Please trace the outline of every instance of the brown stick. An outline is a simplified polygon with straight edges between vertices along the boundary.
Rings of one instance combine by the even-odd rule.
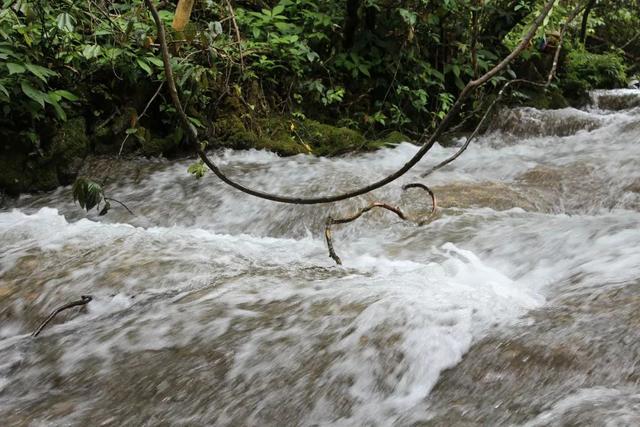
[[[229,12],[230,16],[234,29],[237,41],[240,57],[240,61],[241,71],[244,72],[244,63],[242,47],[242,42],[240,33],[233,8],[229,0],[225,0],[226,5]]]
[[[402,212],[400,208],[381,202],[373,202],[350,216],[343,218],[338,218],[328,217],[325,224],[325,238],[330,256],[338,265],[342,265],[342,261],[335,251],[333,243],[331,228],[332,225],[349,223],[358,219],[365,213],[375,208],[382,208],[392,212],[398,216],[401,220],[409,220],[409,218]],[[432,206],[431,212],[428,218],[416,223],[420,226],[423,225],[431,219],[435,213],[437,206],[435,194],[426,185],[419,183],[413,183],[403,186],[403,191],[412,188],[420,188],[424,190],[431,196]]]
[[[164,28],[152,0],[144,0],[150,10],[157,27],[167,82],[171,97],[181,122],[193,144],[198,155],[217,177],[227,184],[247,194],[260,198],[277,202],[293,204],[317,204],[330,203],[347,199],[371,192],[396,180],[415,166],[427,153],[434,145],[437,139],[461,110],[464,103],[471,93],[478,87],[484,84],[501,71],[528,46],[536,31],[550,11],[557,0],[548,0],[541,12],[536,18],[522,41],[512,52],[493,68],[479,78],[471,81],[467,84],[452,107],[428,139],[425,131],[419,141],[426,141],[417,153],[397,171],[369,185],[341,194],[308,198],[277,195],[249,188],[227,177],[207,156],[202,145],[198,143],[197,131],[188,119],[181,104],[174,81]]]
[[[71,302],[59,307],[52,312],[40,325],[32,334],[32,337],[37,337],[40,333],[47,325],[50,322],[54,319],[56,315],[65,310],[78,306],[82,306],[87,304],[92,301],[92,297],[83,295],[80,300],[74,301]]]

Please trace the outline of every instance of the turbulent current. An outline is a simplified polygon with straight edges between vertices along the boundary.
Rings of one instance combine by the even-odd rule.
[[[496,125],[455,162],[423,180],[419,174],[453,153],[457,146],[437,147],[401,180],[361,198],[331,205],[291,206],[256,199],[231,189],[210,174],[198,181],[187,173],[189,161],[134,160],[111,165],[94,160],[86,172],[97,176],[108,167],[115,179],[106,186],[108,196],[125,202],[136,216],[115,205],[107,216],[87,215],[74,205],[69,187],[8,202],[0,211],[0,419],[3,426],[113,425],[260,426],[640,425],[640,90],[596,92],[589,108],[546,111],[524,108],[502,112]],[[223,151],[212,153],[225,172],[247,185],[281,194],[309,196],[342,192],[376,180],[398,168],[419,149],[407,143],[374,152],[338,158],[284,157],[261,151]],[[345,265],[338,267],[328,255],[322,229],[327,215],[348,214],[376,199],[398,205],[416,217],[431,207],[420,189],[401,192],[402,183],[423,182],[434,189],[440,204],[436,218],[424,226],[402,221],[387,211],[371,211],[354,223],[334,226],[334,242]],[[52,310],[83,295],[94,296],[87,306],[62,312],[36,339],[29,335]]]

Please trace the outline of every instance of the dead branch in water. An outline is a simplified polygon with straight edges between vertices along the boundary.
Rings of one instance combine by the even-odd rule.
[[[56,315],[65,310],[78,306],[83,306],[87,304],[92,301],[92,297],[83,295],[80,300],[73,301],[57,308],[49,315],[31,335],[33,337],[37,337],[44,328],[54,319]]]
[[[397,171],[369,185],[341,194],[308,198],[277,195],[250,188],[233,180],[224,174],[205,152],[206,144],[200,143],[196,129],[190,122],[181,103],[174,80],[169,51],[167,45],[165,31],[157,10],[152,0],[144,0],[151,13],[157,28],[167,83],[171,98],[183,127],[201,160],[208,166],[217,177],[227,184],[247,194],[260,198],[277,202],[293,204],[318,204],[329,203],[344,200],[368,193],[392,182],[402,176],[411,169],[429,152],[443,132],[458,115],[468,97],[479,87],[483,85],[499,73],[524,50],[528,47],[536,32],[556,2],[556,0],[548,0],[517,47],[498,64],[478,78],[468,82],[451,108],[433,132],[429,136],[425,130],[419,141],[422,145],[418,152]]]
[[[358,219],[365,213],[375,208],[380,208],[385,209],[394,213],[401,219],[406,221],[411,219],[398,207],[381,202],[373,202],[350,216],[342,218],[334,218],[330,216],[327,218],[325,226],[325,238],[329,252],[329,256],[339,265],[342,265],[342,261],[336,253],[333,245],[333,241],[331,229],[333,225],[349,223]],[[436,197],[432,190],[425,185],[420,183],[411,183],[403,186],[403,190],[414,188],[420,188],[426,191],[431,198],[432,208],[428,218],[415,222],[420,226],[425,224],[432,218],[436,211],[437,207]]]

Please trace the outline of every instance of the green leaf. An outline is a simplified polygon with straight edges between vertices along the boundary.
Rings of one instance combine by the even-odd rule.
[[[136,61],[139,66],[149,75],[153,74],[152,73],[152,71],[148,64],[139,58],[136,58]]]
[[[198,179],[203,177],[205,173],[205,168],[203,163],[202,162],[198,162],[193,164],[188,167],[188,173],[192,174]]]
[[[66,32],[72,32],[74,29],[75,18],[69,14],[65,12],[59,14],[56,18],[56,22],[59,29]]]
[[[48,77],[54,76],[58,74],[47,68],[33,64],[28,63],[24,65],[30,72],[41,80],[46,84]]]
[[[22,81],[21,86],[22,92],[28,97],[36,102],[44,108],[45,99],[47,96],[45,93],[33,87],[26,81]]]
[[[284,6],[282,5],[278,5],[274,7],[271,12],[271,16],[276,16],[281,14],[284,10]]]
[[[103,191],[100,185],[86,178],[81,178],[76,179],[72,191],[74,202],[77,201],[81,207],[88,211],[97,205],[103,198]]]
[[[193,117],[188,117],[189,121],[193,124],[198,127],[203,128],[205,127],[202,122],[198,119]]]
[[[408,9],[399,8],[398,11],[402,18],[405,22],[407,24],[410,26],[415,26],[415,25],[417,21],[417,15],[415,12],[407,10]]]
[[[146,57],[145,59],[149,62],[158,67],[163,67],[164,65],[163,61],[161,59],[154,57]]]
[[[6,63],[10,75],[23,73],[27,70],[26,69],[23,65],[14,63]]]
[[[57,90],[53,91],[53,93],[58,96],[69,101],[74,102],[79,100],[79,97],[68,91],[64,90]]]
[[[45,101],[51,105],[56,113],[56,114],[60,120],[65,121],[67,120],[67,116],[66,114],[60,105],[58,101],[61,98],[53,93],[49,93],[48,96],[45,97]]]
[[[0,84],[0,92],[4,94],[8,100],[9,98],[10,100],[10,95],[8,91],[5,86],[1,83]]]
[[[87,59],[92,59],[98,57],[101,53],[102,50],[100,45],[95,44],[93,45],[87,45],[83,48],[82,55]]]

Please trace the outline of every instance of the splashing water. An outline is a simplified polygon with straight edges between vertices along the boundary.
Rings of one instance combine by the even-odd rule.
[[[210,175],[197,182],[185,172],[188,162],[138,161],[126,163],[122,179],[108,188],[110,196],[124,201],[136,214],[135,218],[114,207],[107,217],[86,216],[72,204],[69,187],[44,195],[24,196],[0,213],[0,415],[4,425],[382,425],[493,425],[500,423],[537,426],[598,419],[631,423],[640,419],[636,339],[625,339],[624,326],[637,329],[640,274],[640,99],[639,91],[596,92],[592,109],[544,111],[521,109],[506,112],[502,125],[483,137],[455,162],[427,179],[444,206],[436,220],[422,228],[399,221],[391,214],[372,211],[357,222],[335,228],[334,237],[345,266],[335,267],[324,246],[321,229],[328,214],[348,213],[375,199],[399,204],[417,214],[427,203],[421,191],[400,192],[401,183],[419,181],[421,171],[451,155],[456,149],[439,147],[401,181],[364,197],[329,206],[289,206],[255,199],[230,189]],[[224,170],[243,181],[277,193],[307,195],[344,191],[372,181],[397,168],[418,149],[407,143],[377,152],[330,159],[303,155],[285,158],[257,151],[214,153]],[[94,296],[86,311],[63,314],[35,340],[28,336],[50,310],[85,293]],[[578,358],[575,351],[588,345],[590,353]]]

